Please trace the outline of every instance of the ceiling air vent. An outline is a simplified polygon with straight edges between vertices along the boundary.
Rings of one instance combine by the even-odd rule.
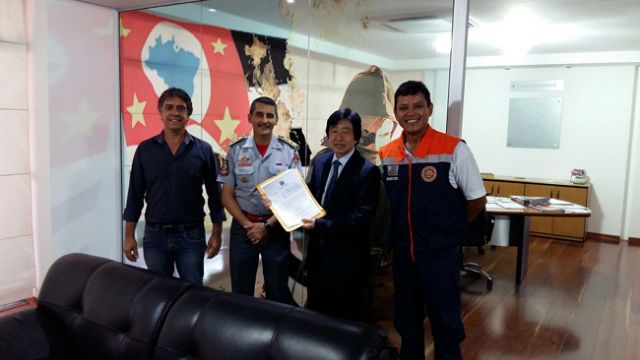
[[[451,22],[435,16],[414,16],[412,17],[392,18],[382,23],[382,25],[396,31],[407,33],[437,33],[451,30]]]
[[[446,32],[450,32],[452,27],[451,21],[448,18],[434,15],[421,15],[419,16],[406,16],[384,17],[371,19],[367,19],[367,22],[372,22],[385,29],[401,33],[416,34],[439,33]],[[469,18],[468,28],[472,28],[474,26],[474,22]]]

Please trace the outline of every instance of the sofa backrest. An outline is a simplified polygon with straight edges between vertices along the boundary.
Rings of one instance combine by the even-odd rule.
[[[25,326],[33,327],[33,334],[39,334],[41,351],[33,358],[62,359],[250,359],[254,360],[267,359],[383,359],[387,357],[385,332],[368,325],[341,321],[303,309],[242,295],[221,292],[101,258],[80,254],[71,254],[62,257],[52,265],[44,281],[35,311],[5,321],[8,331],[30,332]],[[19,344],[8,334],[3,351],[15,354],[12,344]],[[28,317],[30,326],[24,322]]]
[[[226,293],[206,288],[194,288],[181,297],[172,308],[161,331],[153,357],[163,360],[191,358],[198,359],[320,359],[324,360],[339,359],[380,359],[386,357],[386,332],[368,325],[346,322],[303,309],[237,294]]]
[[[38,300],[38,311],[41,319],[46,319],[45,329],[50,339],[54,357],[67,356],[71,358],[112,359],[144,359],[149,357],[167,313],[173,303],[193,286],[188,283],[101,258],[82,254],[70,254],[62,257],[53,264],[46,275]]]

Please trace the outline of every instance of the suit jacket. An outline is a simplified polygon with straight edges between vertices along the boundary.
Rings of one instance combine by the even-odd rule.
[[[337,180],[329,199],[325,199],[326,216],[316,220],[307,254],[308,294],[307,307],[312,310],[341,318],[363,321],[367,318],[367,293],[370,264],[370,237],[369,233],[379,198],[380,180],[381,175],[378,168],[355,151],[344,167]],[[309,182],[309,189],[320,203],[327,183],[334,152],[326,151],[315,158],[312,164]]]
[[[355,151],[344,167],[337,180],[332,193],[325,203],[326,216],[317,220],[311,237],[324,247],[335,248],[338,257],[342,254],[348,257],[370,251],[369,236],[370,223],[373,218],[379,198],[380,180],[380,172],[378,168]],[[334,152],[328,151],[317,156],[312,165],[312,173],[308,185],[315,198],[320,202],[322,198],[327,183]]]

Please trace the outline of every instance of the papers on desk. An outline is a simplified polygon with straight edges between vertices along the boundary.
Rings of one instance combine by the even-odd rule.
[[[550,204],[550,198],[547,197],[531,196],[513,195],[509,198],[514,201],[525,206],[536,205],[546,205]]]
[[[559,212],[579,214],[589,214],[591,211],[587,208],[583,206],[566,201],[553,198],[549,200],[549,204],[542,209],[542,210],[534,206],[532,207],[539,210],[547,212],[549,211],[554,212]]]
[[[537,210],[541,212],[550,213],[580,214],[589,214],[592,212],[587,208],[576,204],[570,203],[565,204],[547,205],[531,205],[530,208]]]
[[[486,209],[489,211],[500,211],[504,212],[505,211],[520,212],[524,211],[525,207],[513,201],[509,198],[488,196],[487,201]]]
[[[584,214],[589,214],[591,213],[590,209],[587,208],[579,205],[573,204],[572,204],[568,206],[562,206],[563,209],[565,213]]]
[[[563,207],[551,205],[530,205],[531,208],[537,210],[541,212],[552,213],[564,213],[565,211]]]
[[[560,206],[571,206],[576,205],[572,203],[567,201],[551,198],[549,200],[549,205]]]

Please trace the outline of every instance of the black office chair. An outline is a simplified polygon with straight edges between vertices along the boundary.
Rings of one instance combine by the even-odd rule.
[[[479,253],[484,254],[484,245],[488,243],[491,239],[495,219],[487,214],[486,209],[483,209],[479,215],[467,226],[467,231],[462,245],[460,248],[461,261],[462,263],[461,268],[467,273],[471,272],[479,275],[485,278],[487,282],[486,285],[487,290],[491,290],[493,286],[493,277],[479,265],[477,263],[469,262],[464,262],[463,251],[463,247],[476,247]]]

